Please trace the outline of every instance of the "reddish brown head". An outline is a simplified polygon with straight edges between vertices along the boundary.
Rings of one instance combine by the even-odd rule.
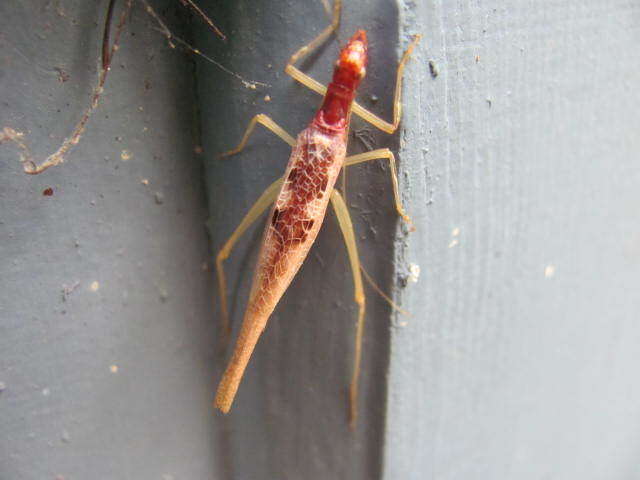
[[[336,64],[333,81],[334,83],[338,83],[351,90],[355,90],[366,73],[366,69],[368,58],[367,54],[368,44],[366,34],[364,30],[358,30],[341,51],[340,56]]]
[[[342,130],[347,128],[347,119],[356,90],[366,73],[368,44],[366,34],[363,30],[358,30],[341,51],[339,58],[336,64],[332,81],[328,87],[323,104],[316,116],[316,123],[328,129],[335,130]]]

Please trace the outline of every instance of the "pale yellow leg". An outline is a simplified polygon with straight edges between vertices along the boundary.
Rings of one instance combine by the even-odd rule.
[[[394,197],[395,207],[398,213],[411,229],[413,232],[414,228],[413,223],[411,219],[405,212],[402,205],[399,193],[398,178],[397,179],[395,156],[389,149],[384,148],[382,149],[378,149],[347,157],[344,162],[344,166],[350,166],[376,159],[388,159],[390,166],[390,174],[392,182]]]
[[[304,57],[305,57],[323,43],[337,28],[340,22],[341,0],[335,0],[333,7],[332,21],[316,38],[296,51],[290,58],[285,68],[285,72],[287,73],[297,80],[304,84],[304,81],[297,78],[293,72],[297,72],[304,77],[308,77],[292,65]]]
[[[403,55],[397,68],[393,107],[393,119],[392,123],[387,122],[366,109],[354,101],[352,112],[359,116],[377,128],[390,134],[394,133],[400,123],[402,105],[401,100],[402,79],[405,66],[414,47],[420,41],[421,35],[415,35]],[[285,72],[302,84],[321,95],[325,95],[326,91],[326,87],[298,69],[294,64],[302,58],[306,56],[325,41],[329,37],[331,33],[337,29],[340,19],[341,1],[336,0],[334,4],[332,23],[327,27],[311,42],[304,46],[294,53],[285,67]]]
[[[271,118],[264,114],[256,114],[251,120],[240,142],[236,148],[219,154],[219,157],[231,156],[236,154],[243,150],[257,123],[261,124],[275,134],[284,141],[293,147],[296,145],[296,140],[274,121]]]
[[[223,321],[223,328],[226,335],[230,334],[230,324],[228,316],[226,284],[226,279],[223,266],[223,262],[228,258],[235,244],[251,224],[259,218],[262,214],[275,200],[283,182],[282,177],[268,187],[250,209],[216,256],[216,268]]]
[[[349,393],[349,422],[351,429],[355,426],[357,415],[358,382],[360,371],[362,343],[364,325],[365,303],[365,299],[360,268],[360,264],[353,226],[346,204],[337,190],[333,190],[331,197],[332,206],[336,214],[340,228],[342,232],[349,257],[354,283],[354,298],[359,310],[356,327],[356,332],[354,352],[354,361]]]

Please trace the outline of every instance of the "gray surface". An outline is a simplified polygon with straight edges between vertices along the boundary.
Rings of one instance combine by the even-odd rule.
[[[355,168],[348,175],[349,200],[364,264],[373,277],[414,315],[409,318],[390,316],[388,306],[369,290],[360,424],[354,435],[346,429],[346,388],[349,378],[355,311],[346,256],[333,215],[329,215],[314,250],[269,323],[229,417],[213,413],[210,402],[224,363],[224,350],[215,350],[217,309],[212,308],[213,275],[200,267],[210,257],[204,225],[207,214],[200,162],[206,160],[212,248],[218,248],[264,187],[284,168],[289,148],[271,135],[260,131],[244,154],[219,163],[213,155],[236,142],[252,114],[266,112],[293,134],[306,124],[320,100],[281,73],[288,56],[327,22],[320,2],[203,2],[230,38],[224,45],[197,26],[194,42],[233,69],[271,86],[253,92],[212,67],[199,64],[195,82],[192,62],[167,48],[138,7],[108,81],[103,103],[67,164],[37,177],[24,176],[12,147],[0,147],[0,383],[0,479],[56,478],[126,479],[283,478],[482,478],[637,479],[640,442],[640,391],[637,385],[640,235],[637,153],[640,148],[638,7],[631,3],[543,2],[511,5],[411,2],[401,4],[398,30],[394,3],[382,0],[346,4],[340,36],[343,42],[358,25],[367,29],[371,39],[371,63],[360,99],[389,119],[395,59],[411,33],[424,33],[424,40],[408,67],[400,159],[402,195],[418,229],[408,237],[393,212],[386,168],[381,162]],[[24,130],[39,157],[50,152],[79,116],[93,87],[104,6],[73,0],[49,2],[0,2],[0,124]],[[255,226],[228,263],[234,328],[242,317],[262,225]],[[326,82],[337,50],[336,41],[303,66]],[[418,284],[406,283],[410,263],[422,268]],[[203,158],[192,155],[199,138],[198,114],[202,120]],[[373,143],[395,149],[397,140],[380,134]],[[58,65],[72,75],[66,83],[58,82]],[[77,287],[63,302],[62,287],[77,282]],[[436,63],[440,76],[431,78],[427,61]],[[134,155],[127,163],[119,158],[125,148]],[[55,189],[52,197],[41,196],[47,186]],[[366,148],[352,140],[352,153]]]
[[[205,198],[199,158],[194,155],[194,94],[193,67],[188,58],[167,48],[142,10],[137,7],[106,85],[105,97],[79,146],[72,152],[66,164],[35,177],[23,174],[13,147],[0,147],[0,380],[5,386],[0,395],[0,479],[68,479],[201,479],[214,477],[213,357],[214,327],[210,275],[200,267],[208,259]],[[0,124],[27,131],[30,144],[39,157],[50,153],[70,130],[87,103],[96,78],[97,56],[107,2],[65,1],[24,1],[0,2]],[[60,84],[55,67],[62,67],[71,77]],[[77,283],[77,288],[63,301],[62,288]],[[134,156],[124,163],[119,156],[125,148]],[[48,186],[55,190],[50,198],[41,194]],[[156,203],[155,192],[162,192],[163,204]],[[89,288],[94,280],[100,283],[96,293]],[[111,365],[118,365],[118,373],[110,373]]]
[[[422,31],[426,37],[406,86],[405,130],[402,153],[403,193],[420,227],[406,242],[398,241],[397,268],[414,261],[423,270],[419,285],[398,295],[415,316],[405,328],[392,331],[384,478],[391,479],[445,478],[450,479],[624,479],[639,478],[640,430],[639,342],[640,206],[640,101],[639,6],[638,2],[563,1],[494,3],[489,2],[404,2],[402,32]],[[441,74],[432,80],[426,63],[433,58]],[[460,228],[458,245],[449,248],[454,228]],[[555,266],[555,275],[545,278],[545,268]]]

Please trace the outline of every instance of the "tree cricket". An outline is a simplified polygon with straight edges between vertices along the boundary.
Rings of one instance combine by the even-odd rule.
[[[345,201],[334,186],[342,168],[377,159],[386,159],[389,163],[395,206],[399,215],[409,226],[413,224],[401,205],[394,156],[389,149],[378,149],[351,156],[346,153],[351,114],[354,113],[386,133],[393,134],[398,127],[401,115],[401,85],[405,65],[420,36],[415,36],[404,53],[397,68],[392,123],[384,121],[355,102],[356,91],[366,72],[368,47],[366,33],[359,29],[340,52],[331,83],[326,88],[295,67],[296,63],[322,45],[337,28],[340,22],[341,0],[335,0],[332,21],[316,38],[292,54],[284,71],[299,82],[324,96],[321,106],[309,125],[295,139],[268,116],[260,113],[252,118],[238,146],[219,155],[225,157],[235,155],[244,149],[256,125],[261,124],[291,146],[292,152],[283,176],[268,187],[248,212],[217,255],[216,266],[225,334],[230,332],[227,303],[227,285],[223,265],[234,245],[247,228],[271,205],[255,270],[247,307],[234,351],[217,389],[215,404],[224,414],[229,411],[250,358],[271,314],[304,261],[319,231],[330,202],[334,210],[346,245],[353,277],[355,301],[358,307],[353,366],[349,390],[349,425],[354,427],[357,417],[358,388],[365,309],[365,297],[362,286],[361,267],[353,227]]]
[[[254,348],[271,314],[302,264],[319,232],[329,203],[335,211],[347,250],[354,283],[354,299],[358,308],[352,373],[349,388],[349,424],[354,427],[357,416],[357,403],[365,309],[362,273],[366,274],[360,264],[353,225],[344,198],[334,187],[342,168],[373,160],[383,159],[389,161],[395,208],[402,219],[411,226],[411,221],[401,205],[394,155],[389,149],[382,148],[347,157],[347,142],[352,112],[387,134],[393,134],[399,126],[401,114],[401,91],[404,68],[420,36],[414,36],[397,66],[392,123],[385,121],[355,102],[356,91],[366,72],[368,48],[366,34],[362,29],[357,31],[342,50],[336,64],[332,81],[327,88],[294,66],[323,44],[339,27],[342,0],[335,0],[330,24],[317,37],[293,53],[285,67],[285,72],[298,82],[323,96],[322,105],[308,127],[295,139],[268,116],[260,114],[253,117],[237,147],[219,155],[225,157],[235,155],[244,149],[257,123],[264,126],[292,147],[292,154],[283,176],[268,187],[251,208],[216,256],[216,268],[224,331],[228,335],[230,331],[227,301],[227,285],[223,265],[242,234],[273,204],[265,229],[249,300],[235,349],[217,391],[215,405],[225,413],[229,411]],[[6,125],[0,129],[0,143],[11,142],[19,148],[24,173],[38,174],[63,163],[71,149],[79,142],[91,116],[98,106],[113,59],[117,52],[123,31],[134,0],[124,0],[115,23],[115,0],[109,0],[104,28],[99,74],[89,105],[72,131],[56,151],[39,163],[33,158],[22,133]],[[139,0],[158,25],[158,29],[172,48],[177,45],[210,61],[251,89],[266,85],[258,81],[248,80],[224,67],[173,35],[146,0]],[[179,0],[198,14],[219,37],[224,38],[223,34],[192,0]],[[390,301],[373,283],[379,293]],[[115,34],[111,35],[113,22]]]

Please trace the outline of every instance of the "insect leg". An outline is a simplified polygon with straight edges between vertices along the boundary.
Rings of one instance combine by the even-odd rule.
[[[230,335],[230,325],[228,315],[226,285],[226,279],[223,266],[223,262],[228,258],[234,246],[237,241],[251,224],[275,201],[283,181],[281,177],[270,185],[253,205],[232,234],[227,240],[222,248],[218,253],[216,257],[216,269],[223,322],[223,329],[226,336]]]
[[[353,226],[351,220],[346,204],[337,190],[333,190],[330,199],[338,220],[339,225],[343,235],[349,258],[354,282],[354,298],[359,310],[356,327],[356,334],[354,348],[354,359],[352,375],[349,392],[349,423],[352,430],[355,425],[357,417],[357,407],[358,385],[360,370],[365,308],[365,299],[360,268],[360,264]]]
[[[264,114],[258,114],[252,118],[243,136],[241,141],[236,148],[219,154],[219,157],[224,157],[234,155],[242,151],[245,147],[249,137],[252,133],[257,122],[271,131],[291,146],[294,147],[296,143],[295,139],[290,135],[274,121],[271,118]]]
[[[387,122],[363,107],[355,101],[352,108],[353,113],[359,116],[377,128],[385,132],[390,134],[394,133],[400,123],[402,106],[401,101],[402,80],[404,72],[405,65],[409,58],[411,53],[415,46],[420,41],[421,35],[415,35],[403,55],[397,68],[393,105],[393,120],[391,124]]]
[[[292,65],[308,55],[325,42],[326,39],[337,29],[340,24],[340,11],[342,7],[342,0],[335,0],[333,3],[333,13],[330,24],[315,38],[305,45],[299,48],[291,57],[284,68],[284,71],[290,75],[301,83],[305,82],[299,78],[303,77],[308,78],[305,74]]]
[[[344,163],[345,166],[350,166],[376,159],[388,159],[390,166],[390,173],[392,182],[394,197],[395,207],[398,213],[410,227],[412,231],[414,229],[412,220],[405,212],[403,208],[399,194],[398,180],[396,171],[395,158],[394,154],[388,149],[382,148],[347,157]]]
[[[322,95],[326,94],[326,87],[302,72],[298,68],[294,66],[295,63],[309,54],[324,42],[337,28],[340,22],[341,0],[334,0],[333,11],[331,24],[326,27],[316,38],[296,51],[290,58],[285,68],[285,72],[296,80],[309,88]]]

